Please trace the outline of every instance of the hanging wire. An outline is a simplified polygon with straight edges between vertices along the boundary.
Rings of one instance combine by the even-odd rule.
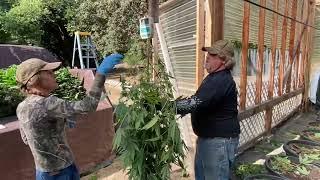
[[[249,3],[259,7],[267,10],[277,14],[283,17],[287,18],[296,22],[304,25],[315,29],[320,30],[320,29],[308,24],[301,21],[297,20],[296,19],[289,16],[287,16],[276,11],[267,7],[261,5],[257,3],[253,2],[249,0],[242,0],[245,1]]]

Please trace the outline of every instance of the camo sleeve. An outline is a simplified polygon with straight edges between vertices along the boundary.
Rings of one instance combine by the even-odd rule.
[[[26,135],[22,128],[22,127],[19,128],[21,136],[21,137],[24,143],[24,144],[28,145],[28,143]]]
[[[101,95],[105,80],[105,76],[97,73],[95,77],[94,83],[90,90],[88,94],[83,100],[79,101],[75,101],[73,102],[64,100],[54,96],[49,96],[51,97],[46,98],[44,105],[47,110],[48,115],[52,117],[61,118],[66,118],[79,114],[87,113],[96,110],[98,104],[100,100]]]

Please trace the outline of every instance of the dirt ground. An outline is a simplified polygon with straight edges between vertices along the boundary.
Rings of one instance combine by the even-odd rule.
[[[121,162],[117,159],[115,159],[113,163],[109,166],[105,168],[101,169],[94,173],[87,176],[81,178],[81,180],[128,180],[128,178],[122,168]],[[172,172],[171,179],[176,180],[191,180],[194,178],[188,177],[186,178],[182,177],[182,174],[181,169],[173,168],[176,169]]]
[[[287,142],[287,141],[299,138],[299,133],[304,130],[308,128],[308,123],[314,121],[320,120],[315,110],[311,111],[313,112],[296,114],[295,116],[275,129],[273,130],[273,134],[266,138],[261,141],[255,146],[249,149],[241,154],[237,156],[236,164],[249,163],[258,163],[263,164],[265,159],[267,155],[280,154],[278,153],[284,152],[282,148],[283,143]],[[109,166],[101,169],[87,176],[81,178],[81,180],[127,180],[128,178],[122,170],[121,162],[116,158],[113,163]],[[174,167],[171,177],[172,180],[190,180],[195,178],[191,177],[185,178],[181,177],[181,169]],[[234,174],[232,180],[240,180]]]

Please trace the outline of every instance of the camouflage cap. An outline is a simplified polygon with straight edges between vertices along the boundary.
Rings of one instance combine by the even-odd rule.
[[[29,80],[40,71],[50,70],[54,70],[58,69],[61,65],[61,62],[57,62],[51,63],[46,62],[40,59],[34,58],[30,58],[32,59],[28,59],[17,66],[16,77],[17,82],[21,84],[22,85],[26,85]]]
[[[231,42],[230,42],[226,40],[218,40],[210,47],[203,47],[202,50],[207,52],[212,55],[216,55],[223,56],[231,58],[234,56],[234,48]]]

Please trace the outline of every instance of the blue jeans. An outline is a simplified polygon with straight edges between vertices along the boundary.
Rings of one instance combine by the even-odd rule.
[[[77,168],[74,164],[71,165],[57,172],[43,172],[36,170],[36,180],[80,180],[80,177],[79,172]]]
[[[201,138],[199,137],[197,141],[196,153],[195,158],[195,180],[229,180],[230,178],[231,171],[234,161],[236,152],[239,142],[239,138]]]

